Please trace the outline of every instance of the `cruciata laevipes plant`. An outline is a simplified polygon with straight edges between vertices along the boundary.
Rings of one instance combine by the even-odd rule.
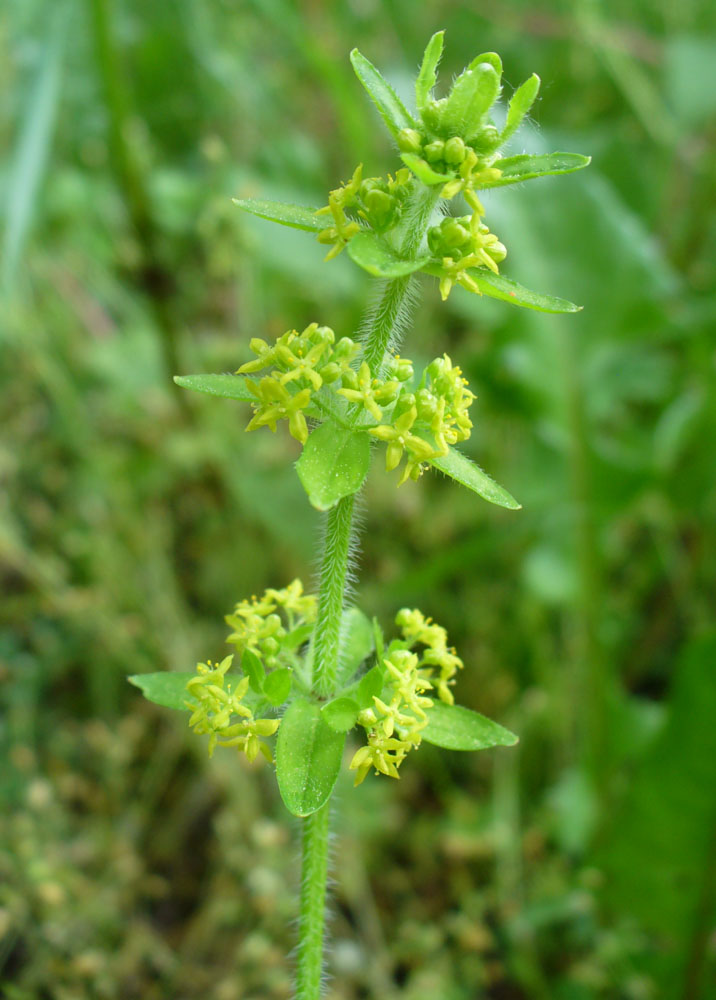
[[[251,354],[234,375],[190,375],[175,378],[182,387],[251,404],[250,431],[288,421],[288,431],[303,447],[295,469],[311,504],[325,515],[319,592],[306,594],[300,580],[239,602],[226,617],[233,653],[218,662],[199,663],[194,673],[164,672],[131,678],[151,701],[188,712],[191,729],[208,737],[209,755],[217,746],[236,748],[252,761],[260,753],[275,766],[279,792],[289,812],[303,819],[303,862],[296,983],[297,1000],[316,1000],[321,990],[330,803],[349,732],[358,738],[348,762],[358,785],[372,772],[398,779],[406,757],[424,741],[453,750],[476,750],[515,744],[517,738],[503,727],[454,702],[453,687],[463,663],[442,627],[415,608],[400,608],[395,618],[397,635],[386,638],[379,624],[346,600],[346,580],[356,539],[355,504],[369,468],[375,444],[384,444],[386,470],[400,469],[398,485],[435,468],[492,503],[517,510],[515,500],[454,446],[470,438],[472,393],[461,370],[445,352],[420,371],[398,351],[417,271],[437,278],[443,300],[457,284],[473,294],[492,296],[517,306],[558,314],[578,310],[571,302],[530,291],[499,272],[508,250],[487,224],[480,192],[535,178],[578,170],[590,161],[581,154],[502,155],[500,149],[516,131],[537,97],[540,81],[534,74],[511,95],[502,129],[489,116],[501,93],[502,60],[494,53],[479,54],[455,80],[446,98],[435,99],[436,71],[443,49],[443,32],[437,32],[427,46],[415,86],[416,112],[411,113],[376,68],[357,49],[351,53],[352,66],[396,143],[402,166],[387,177],[365,177],[362,165],[316,209],[253,199],[236,201],[241,210],[312,234],[328,248],[327,261],[345,249],[354,263],[381,281],[357,337],[339,336],[320,322],[282,334],[273,344],[256,337],[248,345]]]

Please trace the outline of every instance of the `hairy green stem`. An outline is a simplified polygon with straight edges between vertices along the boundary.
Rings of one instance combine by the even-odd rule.
[[[355,496],[351,495],[341,499],[328,513],[326,522],[317,619],[315,633],[313,689],[319,696],[328,697],[333,693],[337,674],[341,622],[352,537],[353,516]]]
[[[386,353],[400,326],[413,276],[409,275],[386,281],[368,315],[363,338],[363,356],[372,372],[376,375],[382,367]],[[401,257],[408,259],[415,257],[439,198],[439,185],[429,188],[418,187],[412,203],[408,206],[404,231],[399,250]]]
[[[355,531],[354,520],[355,494],[341,499],[327,514],[316,624],[314,633],[313,690],[321,699],[334,695],[339,662],[340,632],[351,549]],[[319,1000],[321,987],[324,916],[327,873],[327,856],[330,801],[319,810],[304,820],[302,882],[295,1000]],[[362,338],[364,358],[375,373],[381,368],[387,350],[393,344],[405,310],[411,275],[385,282],[373,307],[368,313]],[[418,250],[439,198],[439,189],[418,187],[412,203],[408,206],[400,253],[409,260]]]
[[[318,1000],[321,988],[325,901],[326,893],[330,806],[329,801],[320,809],[303,820],[303,860],[299,923],[299,937],[295,1000]]]

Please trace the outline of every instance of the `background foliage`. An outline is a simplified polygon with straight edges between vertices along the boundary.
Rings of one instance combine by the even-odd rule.
[[[519,748],[464,757],[423,747],[398,784],[375,780],[344,794],[338,819],[332,998],[705,1000],[716,994],[716,636],[713,619],[716,552],[714,298],[716,155],[716,11],[703,0],[505,4],[374,2],[59,0],[8,0],[0,17],[2,269],[0,500],[0,662],[5,710],[0,735],[0,983],[9,1000],[157,997],[253,1000],[288,998],[296,879],[293,834],[266,771],[246,769],[227,751],[210,761],[176,718],[145,704],[124,677],[225,655],[223,616],[240,597],[313,571],[318,525],[291,468],[296,446],[286,435],[242,435],[239,404],[180,394],[170,383],[174,372],[236,370],[251,336],[270,337],[317,319],[348,335],[356,329],[370,281],[343,257],[324,267],[318,244],[237,212],[230,197],[268,197],[315,205],[362,160],[369,175],[393,169],[395,158],[346,58],[355,44],[405,89],[431,32],[447,28],[446,72],[457,72],[478,50],[498,50],[513,86],[536,70],[544,84],[531,127],[516,138],[517,151],[565,148],[594,155],[588,172],[493,194],[486,218],[510,249],[504,273],[585,305],[576,318],[527,314],[457,291],[439,309],[433,282],[415,319],[415,356],[447,350],[463,366],[477,395],[471,454],[524,503],[519,514],[492,508],[433,474],[399,489],[377,468],[367,486],[360,601],[387,625],[400,605],[418,605],[446,625],[466,662],[459,700],[502,721],[522,736]]]

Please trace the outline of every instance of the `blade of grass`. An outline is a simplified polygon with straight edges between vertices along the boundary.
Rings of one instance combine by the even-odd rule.
[[[37,76],[25,107],[12,164],[7,192],[7,215],[3,240],[2,283],[7,290],[12,286],[23,249],[30,231],[52,140],[61,90],[62,67],[65,48],[68,5],[60,4],[50,21],[39,59]]]

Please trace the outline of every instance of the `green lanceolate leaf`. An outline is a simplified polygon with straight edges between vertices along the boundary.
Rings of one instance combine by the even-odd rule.
[[[347,683],[357,670],[361,664],[374,651],[374,633],[372,623],[362,611],[355,606],[344,611],[341,624],[339,651],[339,660],[340,666],[338,678],[338,684]]]
[[[142,691],[145,698],[164,707],[184,711],[189,710],[186,703],[193,701],[186,689],[187,682],[196,676],[196,672],[175,672],[163,671],[161,672],[130,676],[128,680]]]
[[[196,374],[198,375],[175,376],[173,381],[181,387],[223,398],[255,402],[257,396],[251,392],[250,387],[254,383],[248,377],[226,374]]]
[[[496,52],[486,52],[475,57],[466,68],[469,70],[474,70],[481,64],[485,63],[490,65],[494,68],[499,80],[501,80],[503,71],[503,66],[501,58]]]
[[[330,219],[323,215],[318,215],[316,210],[285,203],[254,199],[233,199],[234,203],[243,210],[261,218],[278,223],[285,226],[298,229],[317,232],[326,228],[330,223]]]
[[[437,80],[437,68],[442,55],[444,40],[444,31],[439,31],[432,36],[425,50],[420,70],[415,84],[416,102],[417,107],[420,112],[430,98],[431,92]]]
[[[415,127],[415,122],[393,89],[373,64],[355,48],[350,55],[351,62],[359,80],[367,92],[394,138],[402,129]]]
[[[421,182],[429,186],[438,184],[442,184],[453,179],[454,175],[436,171],[423,159],[419,156],[413,153],[403,153],[400,157],[404,163],[415,175]]]
[[[441,126],[446,130],[446,134],[461,134],[466,140],[476,134],[484,117],[500,92],[500,77],[491,62],[481,61],[473,69],[465,70],[455,82],[448,98],[447,104],[441,115]]]
[[[249,684],[252,690],[257,694],[262,694],[266,673],[263,664],[257,655],[247,648],[243,651],[241,659],[241,667],[243,672],[249,679]]]
[[[487,182],[481,187],[488,188],[504,186],[532,179],[546,176],[570,173],[586,167],[591,162],[591,158],[580,154],[556,152],[549,154],[531,155],[527,154],[515,156],[496,161],[493,165],[503,172],[499,178]]]
[[[507,112],[505,125],[501,134],[501,142],[504,142],[515,133],[528,113],[537,97],[541,82],[538,74],[532,74],[514,93],[509,103]]]
[[[364,480],[370,464],[370,442],[367,434],[353,431],[339,426],[329,420],[310,433],[296,467],[299,477],[312,505],[322,511],[328,510],[342,498],[357,492]]]
[[[425,741],[436,746],[452,750],[471,751],[486,749],[497,746],[514,746],[518,741],[518,737],[503,727],[482,715],[460,705],[448,705],[438,701],[427,712],[429,725],[420,732]]]
[[[391,278],[398,277],[410,274],[418,270],[430,261],[428,257],[422,257],[411,260],[405,260],[398,257],[394,250],[380,238],[370,233],[365,232],[355,235],[348,244],[348,253],[353,261],[373,276]]]
[[[275,706],[280,706],[286,701],[289,695],[291,687],[291,670],[288,668],[282,668],[270,672],[266,677],[263,683],[263,693],[269,702]]]
[[[282,719],[276,743],[276,771],[280,793],[287,808],[294,815],[304,817],[316,811],[329,799],[339,772],[346,735],[334,731],[322,720],[320,705],[303,699],[296,699],[289,707]]]
[[[344,733],[352,729],[356,722],[359,711],[359,707],[356,701],[347,697],[340,697],[325,704],[321,710],[321,715],[326,724],[335,732]]]
[[[571,313],[578,312],[583,308],[565,299],[532,291],[512,280],[501,275],[497,275],[485,269],[473,270],[468,271],[470,276],[478,286],[481,293],[494,297],[518,306],[548,313]]]
[[[455,448],[450,448],[447,455],[430,460],[430,464],[463,485],[472,490],[489,502],[513,510],[521,509],[521,505],[502,487],[493,480],[477,465]]]

